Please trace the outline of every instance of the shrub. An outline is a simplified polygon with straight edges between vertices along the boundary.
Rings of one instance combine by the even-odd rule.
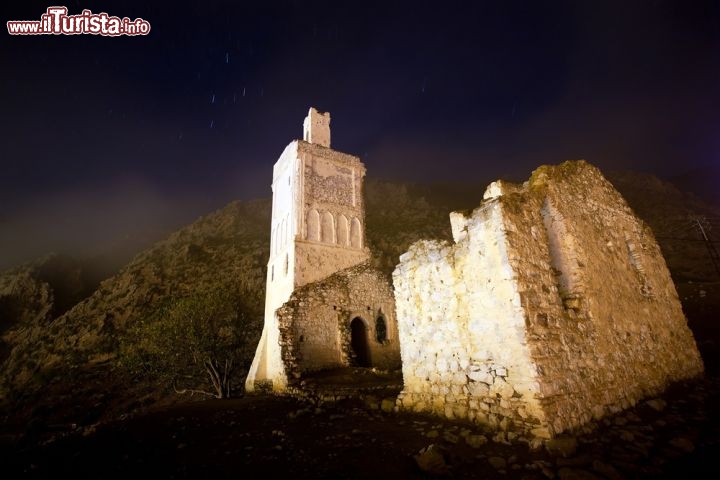
[[[215,289],[209,291],[171,300],[141,321],[137,322],[120,341],[120,364],[131,372],[165,382],[179,393],[199,393],[219,398],[227,398],[231,393],[233,384],[246,372],[256,344],[260,319],[247,307],[241,296],[230,289]]]

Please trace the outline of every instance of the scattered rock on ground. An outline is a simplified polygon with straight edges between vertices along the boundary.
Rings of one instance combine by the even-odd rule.
[[[440,448],[434,444],[432,444],[427,447],[420,450],[418,454],[414,455],[415,462],[421,470],[428,473],[436,475],[447,475],[449,470],[444,457],[440,450]]]

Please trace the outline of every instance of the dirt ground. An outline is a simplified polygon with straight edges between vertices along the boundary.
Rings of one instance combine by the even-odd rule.
[[[690,478],[714,476],[719,473],[720,435],[720,380],[710,378],[674,387],[663,396],[600,422],[591,433],[563,436],[555,442],[533,450],[523,443],[511,444],[464,424],[418,415],[383,411],[356,399],[319,407],[312,403],[288,397],[257,396],[201,402],[168,407],[101,425],[79,427],[67,432],[45,432],[41,437],[2,447],[3,478],[47,478],[67,475],[76,478],[126,478],[137,475],[159,478],[235,478],[244,475],[309,479],[326,478],[537,478]],[[417,455],[429,447],[429,454]]]
[[[3,465],[2,478],[128,478],[134,476],[161,478],[188,478],[289,477],[302,479],[373,478],[381,479],[420,478],[587,479],[658,478],[717,478],[720,473],[720,330],[717,315],[720,308],[707,300],[720,301],[720,284],[698,286],[691,284],[678,287],[706,366],[706,378],[673,386],[664,394],[590,426],[583,432],[574,432],[533,449],[523,442],[508,443],[504,437],[472,426],[433,417],[390,411],[382,401],[399,391],[399,376],[366,371],[343,371],[308,379],[305,386],[315,392],[341,392],[354,382],[365,393],[332,403],[323,403],[316,398],[303,399],[262,395],[157,407],[140,414],[126,415],[104,423],[82,422],[16,432],[0,431],[0,461]]]

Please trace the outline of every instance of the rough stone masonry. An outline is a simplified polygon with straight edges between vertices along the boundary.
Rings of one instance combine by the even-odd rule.
[[[499,181],[488,186],[482,204],[469,214],[454,212],[450,216],[454,243],[420,240],[403,255],[393,275],[404,384],[398,407],[468,420],[517,435],[548,438],[629,406],[664,389],[669,383],[702,374],[703,364],[667,268],[650,228],[635,216],[625,201],[598,169],[583,161],[570,161],[560,165],[539,167],[522,186]]]
[[[264,328],[245,385],[248,393],[257,389],[284,392],[307,371],[352,366],[394,368],[399,367],[399,343],[394,314],[394,301],[390,282],[366,264],[371,254],[365,243],[363,182],[365,167],[359,158],[330,148],[330,115],[311,108],[303,123],[303,140],[295,140],[287,146],[273,167],[273,194],[270,255],[268,262]]]

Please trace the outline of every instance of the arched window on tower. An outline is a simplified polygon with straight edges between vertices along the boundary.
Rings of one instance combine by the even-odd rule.
[[[350,243],[353,248],[362,248],[361,227],[360,223],[357,218],[353,218],[351,222],[350,235]]]
[[[322,214],[321,225],[321,241],[325,243],[335,243],[334,233],[334,220],[332,214],[329,212],[325,212]]]
[[[337,225],[337,244],[343,246],[347,246],[349,243],[349,227],[347,217],[341,214],[338,218]]]
[[[318,210],[312,209],[308,212],[307,216],[306,229],[307,227],[306,238],[309,241],[320,241],[320,220]]]

